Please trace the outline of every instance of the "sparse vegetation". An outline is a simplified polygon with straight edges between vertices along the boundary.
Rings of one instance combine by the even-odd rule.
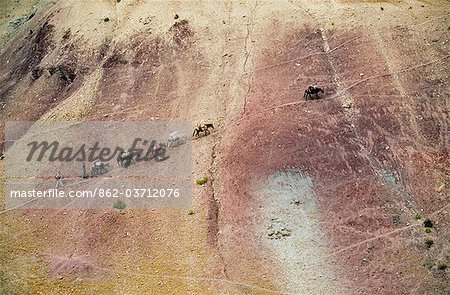
[[[426,260],[424,264],[422,265],[425,267],[430,270],[433,268],[434,264],[431,260]]]
[[[71,34],[71,30],[70,28],[66,30],[62,38],[64,40],[68,40],[70,38]]]
[[[64,65],[61,65],[57,66],[53,66],[48,68],[50,75],[54,75],[54,74],[58,75],[59,79],[64,82],[69,83],[69,84],[73,82],[77,76],[73,67],[74,66]]]
[[[438,266],[438,270],[446,270],[448,266],[448,265],[444,263],[440,263]]]
[[[15,1],[5,1],[1,36],[2,62],[0,92],[3,120],[47,120],[18,130],[17,141],[4,140],[4,168],[0,239],[0,295],[35,293],[161,293],[165,292],[222,293],[415,293],[446,293],[450,261],[447,245],[450,233],[445,213],[450,185],[438,191],[447,178],[449,154],[445,146],[450,132],[446,119],[446,47],[450,25],[439,1],[355,0],[280,3],[210,2],[176,3],[110,0],[97,3],[85,1]],[[111,198],[104,203],[106,210],[85,210],[94,198],[74,198],[80,210],[65,206],[57,210],[17,210],[15,204],[40,207],[41,201],[29,203],[30,198],[16,198],[18,202],[8,202],[10,182],[36,182],[36,189],[68,194],[69,190],[93,193],[98,188],[114,187],[125,193],[134,187],[142,198]],[[14,160],[31,153],[26,144],[51,145],[44,159],[52,160],[52,136],[62,160],[85,159],[87,172],[96,165],[94,154],[112,166],[105,175],[81,181],[79,164],[57,161],[35,173],[42,164]],[[166,144],[174,133],[187,143],[166,153],[172,157],[165,161],[139,161],[127,169],[115,164],[121,149],[150,148],[152,138]],[[177,120],[214,123],[216,133],[193,140],[191,124]],[[324,87],[323,100],[305,101],[302,93],[309,84]],[[38,15],[15,31],[8,22],[32,10],[34,4]],[[66,179],[65,187],[56,191],[54,175],[59,168]],[[134,127],[135,134],[122,130],[121,125]],[[19,178],[7,175],[12,165]],[[428,216],[432,225],[426,228],[424,221]],[[429,9],[419,9],[422,1]],[[65,126],[47,126],[60,122]]]
[[[82,118],[86,115],[86,111],[84,110],[79,110],[76,114],[76,118]]]
[[[206,176],[201,179],[196,181],[197,184],[199,185],[203,185],[207,183],[208,181],[208,177]]]
[[[32,72],[31,77],[32,81],[34,81],[38,79],[40,77],[41,77],[44,71],[41,67],[35,67]]]
[[[432,239],[428,238],[426,238],[425,241],[425,243],[429,249],[434,243],[434,241]]]
[[[393,224],[400,224],[401,220],[401,219],[400,215],[397,214],[393,216]]]
[[[122,210],[126,208],[126,205],[124,201],[123,203],[123,201],[119,199],[115,201],[113,205],[113,208],[117,209]]]
[[[428,218],[426,219],[425,220],[423,224],[424,224],[424,227],[432,228],[433,226],[433,222]]]
[[[123,54],[116,52],[115,52],[104,62],[103,67],[104,68],[112,68],[118,65],[121,65],[128,64],[128,62],[123,56]]]

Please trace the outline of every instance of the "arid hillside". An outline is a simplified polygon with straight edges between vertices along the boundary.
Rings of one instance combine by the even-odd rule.
[[[182,121],[214,123],[212,133],[192,140],[192,208],[188,210],[106,209],[39,209],[7,208],[2,188],[0,216],[0,294],[450,294],[450,4],[447,0],[425,1],[276,0],[268,1],[21,0],[0,2],[0,118],[3,132],[6,121]],[[311,83],[324,88],[319,99],[305,99],[304,91]],[[3,189],[8,176],[5,172],[8,150],[0,164]],[[126,168],[131,172],[147,170],[143,162]],[[80,184],[91,188],[96,184],[88,179]],[[208,181],[202,185],[195,182],[206,177]]]

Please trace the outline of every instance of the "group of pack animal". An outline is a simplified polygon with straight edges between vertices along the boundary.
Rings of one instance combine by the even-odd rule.
[[[324,89],[315,85],[309,85],[307,89],[304,92],[304,96],[305,100],[309,100],[308,99],[312,100],[316,99],[320,99],[320,93],[324,93]],[[213,124],[209,124],[201,123],[202,124],[197,124],[193,132],[193,137],[199,137],[202,132],[205,136],[210,134],[210,129],[214,129],[214,128]]]
[[[320,99],[320,93],[324,93],[324,89],[315,85],[310,85],[304,92],[304,97],[306,100],[311,99],[309,100]],[[201,124],[197,124],[193,132],[193,137],[199,137],[202,132],[206,135],[210,134],[210,129],[214,129],[214,128],[213,124],[207,124],[203,123]]]
[[[185,143],[187,139],[176,132],[172,132],[169,137],[167,146],[164,144],[157,143],[156,141],[152,141],[150,148],[151,153],[149,159],[154,159],[157,161],[162,161],[169,158],[165,156],[165,147],[173,148]],[[137,152],[137,151],[128,150],[130,151],[124,151],[119,154],[117,158],[117,162],[120,167],[127,167],[135,163],[138,158],[141,160]],[[320,99],[319,93],[324,93],[324,89],[314,85],[310,85],[304,92],[304,96],[305,100],[309,100]],[[214,129],[213,123],[202,123],[196,125],[193,132],[193,137],[198,138],[202,132],[205,136],[211,133],[210,129]],[[91,176],[95,177],[95,176],[103,174],[110,168],[109,163],[97,162],[93,162],[91,169]],[[3,159],[3,154],[0,155],[0,160]],[[59,177],[56,181],[60,181]],[[83,173],[87,175],[84,171]]]

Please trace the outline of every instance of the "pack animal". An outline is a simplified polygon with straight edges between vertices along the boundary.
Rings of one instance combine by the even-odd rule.
[[[137,155],[137,152],[135,151],[128,151],[126,152],[124,151],[120,153],[117,158],[117,162],[119,166],[125,168],[131,165],[136,163],[135,159]]]
[[[318,99],[320,98],[319,93],[324,93],[324,91],[322,88],[315,86],[310,86],[305,90],[304,95],[304,97],[307,101],[308,99],[308,98],[312,100],[313,99]]]
[[[209,134],[210,134],[210,129],[214,129],[214,128],[213,124],[200,124],[195,127],[193,134],[194,137],[199,137],[201,132],[205,132],[204,133],[205,136]]]
[[[101,175],[107,172],[110,167],[110,164],[105,162],[101,162],[97,161],[97,162],[92,163],[91,170],[91,177],[94,177],[98,175]]]

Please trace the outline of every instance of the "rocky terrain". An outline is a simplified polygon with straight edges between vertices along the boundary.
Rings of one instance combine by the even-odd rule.
[[[3,131],[5,122],[21,120],[144,121],[171,120],[214,123],[212,134],[192,140],[192,206],[191,210],[104,209],[8,209],[2,192],[0,218],[0,294],[450,294],[450,120],[450,42],[450,2],[443,0],[359,1],[347,0],[313,1],[299,0],[255,1],[21,0],[0,2],[0,117]],[[302,92],[312,83],[325,89],[321,99],[305,100]],[[1,161],[3,189],[6,181],[5,160]],[[208,181],[201,185],[195,182],[207,176]],[[144,169],[138,165],[128,169]]]

